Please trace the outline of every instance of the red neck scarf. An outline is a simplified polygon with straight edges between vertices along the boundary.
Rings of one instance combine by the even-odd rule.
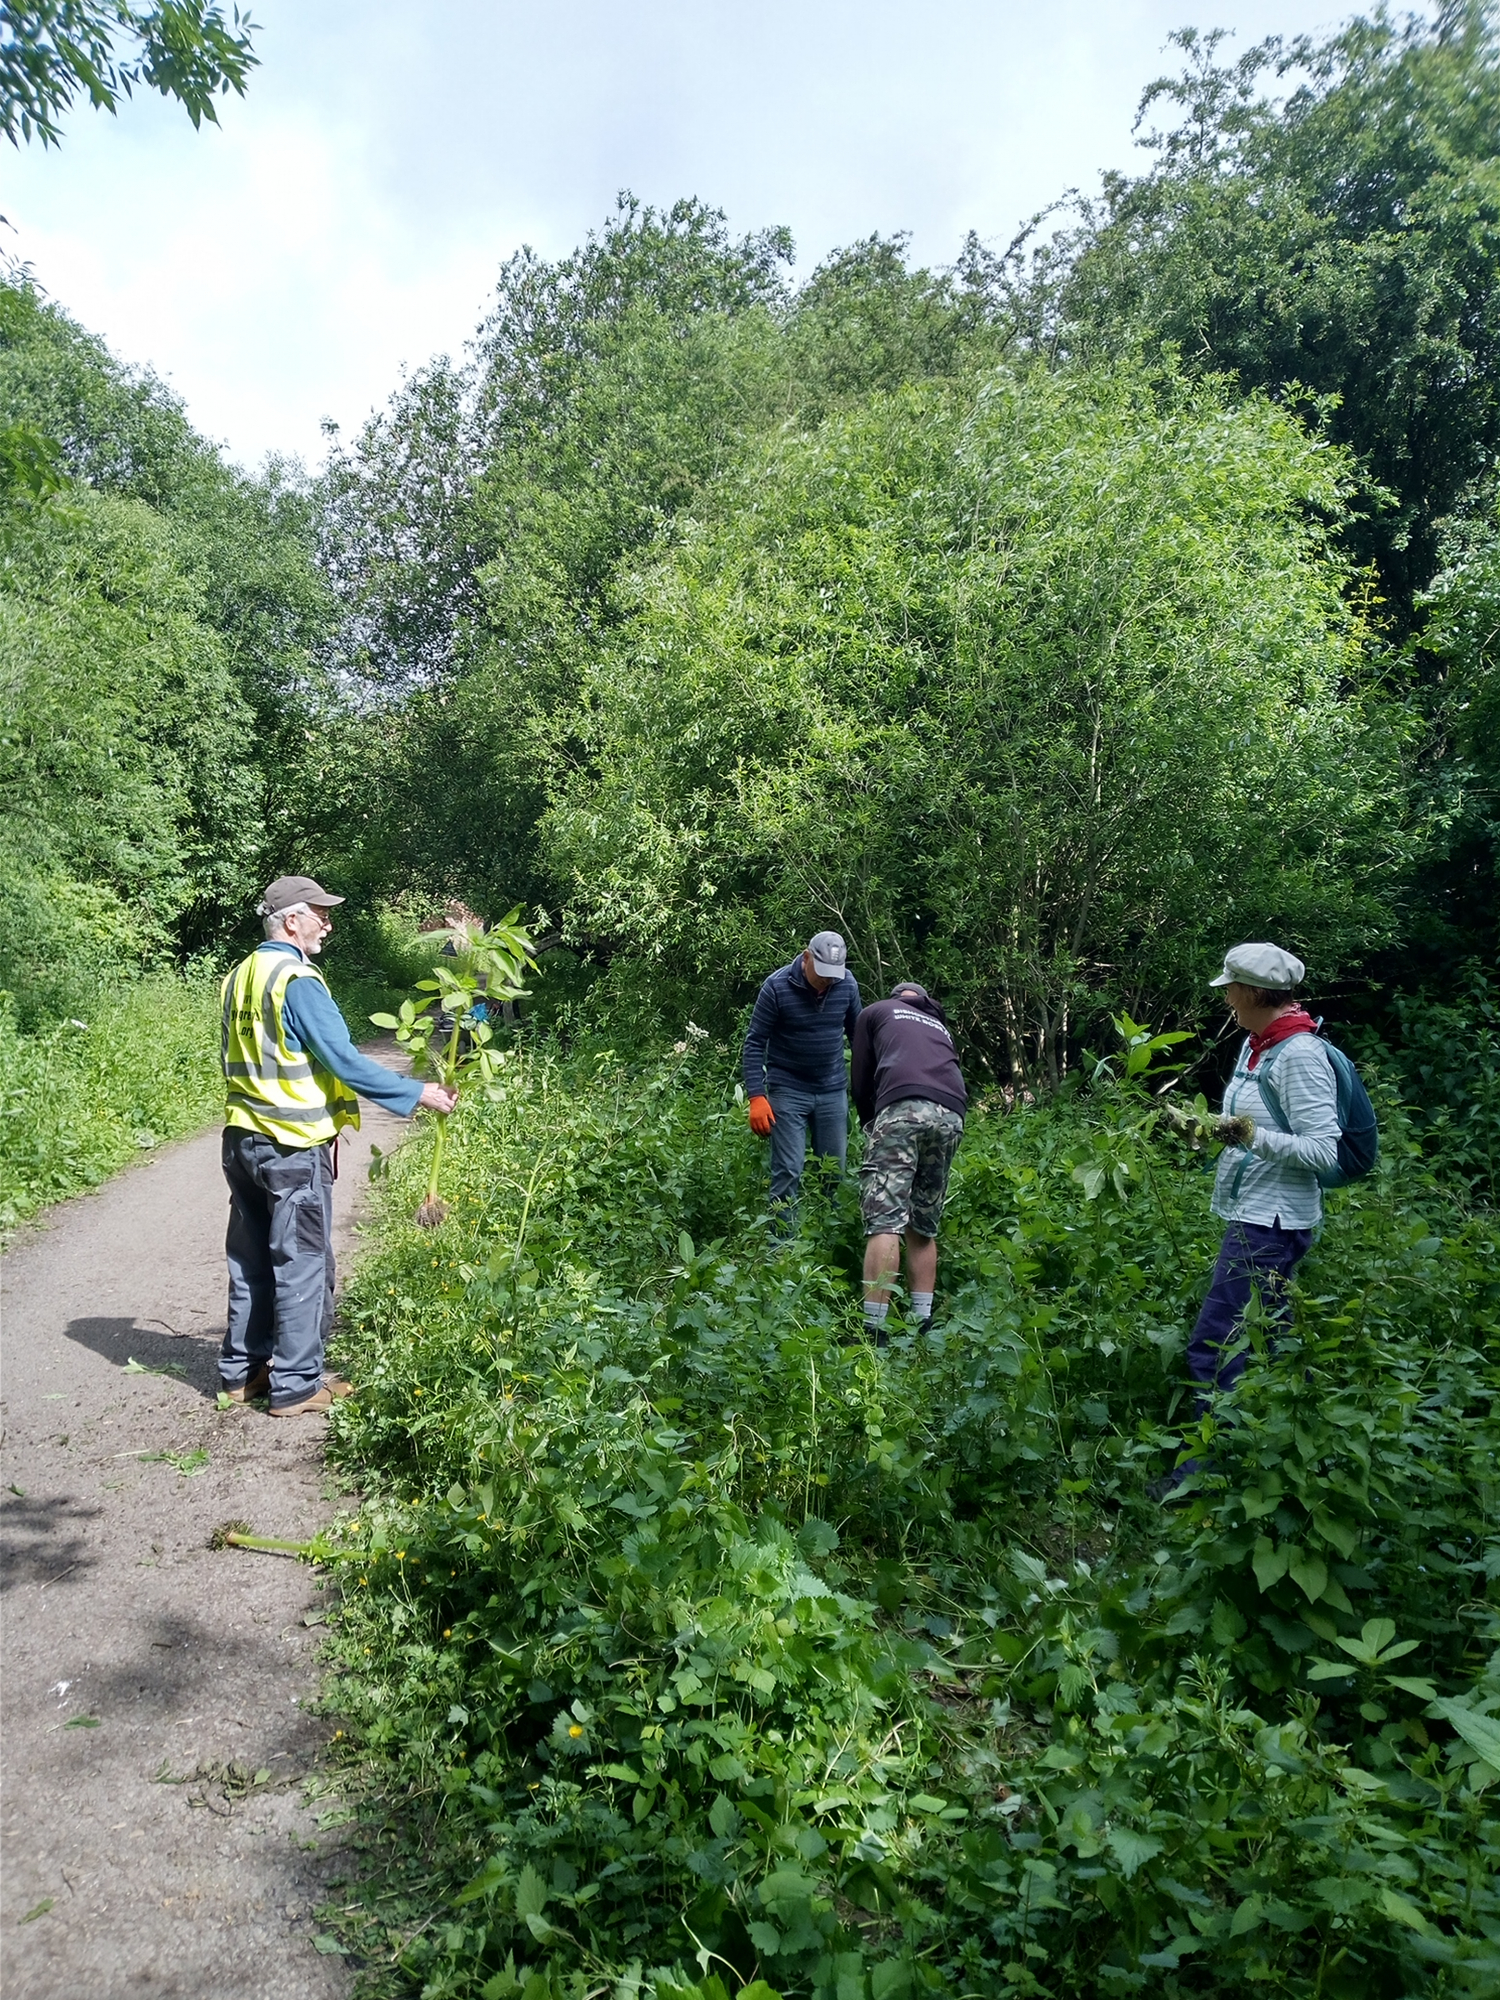
[[[1301,1033],[1316,1033],[1317,1023],[1304,1008],[1299,1007],[1290,1012],[1277,1016],[1263,1032],[1250,1037],[1250,1056],[1247,1069],[1253,1072],[1261,1055],[1269,1048],[1294,1035]]]

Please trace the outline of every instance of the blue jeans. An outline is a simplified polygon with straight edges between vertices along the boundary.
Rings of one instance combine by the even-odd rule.
[[[1234,1347],[1241,1338],[1241,1323],[1253,1290],[1258,1290],[1264,1312],[1272,1321],[1285,1321],[1289,1314],[1288,1281],[1312,1242],[1311,1229],[1294,1230],[1234,1221],[1227,1226],[1208,1293],[1187,1346],[1187,1371],[1198,1387],[1197,1404],[1201,1415],[1213,1391],[1232,1388],[1243,1373],[1249,1355],[1243,1350],[1226,1358],[1224,1350]]]
[[[771,1156],[770,1198],[773,1208],[785,1208],[796,1202],[807,1153],[810,1132],[814,1154],[835,1163],[841,1175],[846,1164],[848,1141],[847,1090],[812,1091],[785,1085],[768,1086],[768,1096],[776,1119],[770,1134]]]
[[[229,1278],[228,1323],[219,1361],[224,1388],[238,1388],[269,1359],[271,1403],[278,1408],[304,1400],[322,1386],[325,1344],[332,1325],[335,1277],[332,1232],[332,1144],[293,1149],[258,1133],[228,1126],[223,1133],[222,1161],[231,1201],[226,1243]]]

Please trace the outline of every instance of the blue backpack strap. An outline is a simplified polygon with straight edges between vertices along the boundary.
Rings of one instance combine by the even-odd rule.
[[[1257,1083],[1274,1125],[1284,1134],[1290,1134],[1292,1129],[1270,1079],[1269,1071],[1280,1048],[1286,1045],[1282,1042],[1274,1045],[1260,1057],[1255,1070],[1246,1072]]]

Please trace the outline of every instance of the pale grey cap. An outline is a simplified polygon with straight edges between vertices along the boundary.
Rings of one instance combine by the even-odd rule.
[[[806,950],[811,954],[815,971],[820,977],[836,980],[846,977],[847,946],[842,936],[836,932],[824,930],[817,933],[810,940]]]
[[[1250,987],[1277,991],[1294,989],[1302,980],[1306,970],[1303,960],[1270,942],[1251,942],[1234,946],[1226,953],[1222,974],[1208,983],[1213,987],[1223,987],[1237,982]]]

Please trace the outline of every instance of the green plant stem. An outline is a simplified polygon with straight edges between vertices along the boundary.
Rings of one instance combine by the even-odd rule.
[[[437,1123],[432,1160],[426,1191],[427,1201],[436,1201],[439,1196],[439,1185],[446,1144],[446,1116],[440,1116]],[[439,1080],[445,1088],[453,1089],[458,1067],[458,1052],[462,1016],[456,1012],[445,1056],[439,1060]]]
[[[246,1548],[254,1551],[287,1554],[303,1557],[313,1554],[319,1547],[316,1541],[298,1543],[237,1532],[229,1532],[223,1538],[226,1545]]]
[[[440,1115],[437,1119],[432,1160],[426,1190],[426,1200],[431,1201],[438,1199],[438,1187],[445,1150],[446,1134],[446,1119]]]

